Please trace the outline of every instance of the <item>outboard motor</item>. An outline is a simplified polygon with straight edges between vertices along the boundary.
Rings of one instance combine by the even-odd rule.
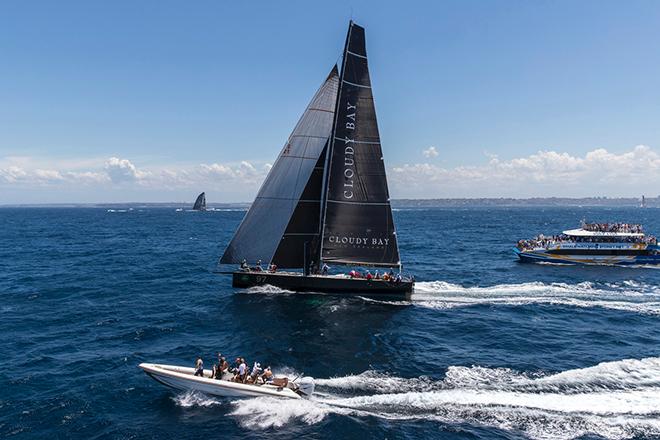
[[[301,378],[297,383],[298,388],[297,392],[303,396],[310,396],[314,393],[315,387],[314,378],[305,376]]]

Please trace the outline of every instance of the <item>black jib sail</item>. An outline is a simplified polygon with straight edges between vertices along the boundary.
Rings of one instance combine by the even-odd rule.
[[[327,190],[324,202],[324,225],[322,239],[321,261],[331,263],[382,266],[400,266],[400,261],[395,229],[392,214],[368,67],[364,29],[351,21],[344,51],[335,116],[327,164],[326,184]]]
[[[321,192],[322,170],[318,171],[318,163],[323,154],[332,129],[338,85],[338,72],[335,66],[306,109],[282,150],[261,187],[254,202],[243,220],[221,259],[220,263],[237,263],[245,259],[251,262],[259,260],[266,262],[273,262],[281,267],[298,268],[303,267],[303,247],[305,242],[317,238],[320,231],[319,219]]]
[[[197,198],[194,204],[193,209],[194,210],[206,210],[206,205],[205,192],[202,192]]]

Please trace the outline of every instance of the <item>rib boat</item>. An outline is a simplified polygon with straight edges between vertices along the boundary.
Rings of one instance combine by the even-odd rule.
[[[660,264],[660,248],[656,238],[645,234],[641,225],[616,223],[612,224],[583,223],[580,228],[567,230],[556,236],[545,236],[541,235],[531,240],[520,240],[514,250],[522,262],[540,262],[582,264],[624,265],[651,265]]]
[[[350,21],[340,69],[335,65],[312,99],[281,151],[248,211],[220,260],[222,264],[264,261],[271,267],[300,270],[286,273],[251,270],[244,265],[243,270],[233,272],[233,287],[246,287],[268,284],[294,291],[410,296],[414,285],[414,278],[398,275],[387,280],[340,275],[323,275],[318,273],[323,266],[374,267],[401,271],[401,264],[369,74],[364,28]]]
[[[195,368],[149,363],[142,363],[138,365],[145,373],[158,382],[166,386],[183,391],[194,391],[217,397],[257,397],[261,396],[294,399],[310,396],[314,390],[314,383],[311,377],[303,377],[297,382],[288,380],[288,378],[277,378],[272,384],[268,383],[259,385],[255,384],[247,384],[231,381],[232,374],[225,374],[222,379],[212,378],[212,370],[204,370],[204,376],[195,376]]]

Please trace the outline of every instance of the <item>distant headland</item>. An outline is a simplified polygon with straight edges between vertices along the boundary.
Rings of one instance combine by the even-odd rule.
[[[570,198],[566,197],[501,198],[448,198],[426,199],[391,199],[392,208],[420,208],[463,207],[487,207],[494,206],[509,207],[560,206],[573,207],[641,207],[641,198],[627,197],[601,197]],[[108,208],[131,208],[135,209],[144,208],[187,208],[193,202],[114,202],[110,203],[51,203],[19,204],[0,204],[0,207],[53,207]],[[209,202],[207,206],[211,209],[247,209],[251,205],[247,202],[223,203],[215,203]],[[655,197],[645,197],[644,207],[653,208],[660,208],[660,196]]]

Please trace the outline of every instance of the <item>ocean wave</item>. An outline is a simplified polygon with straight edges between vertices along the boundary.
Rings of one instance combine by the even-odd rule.
[[[641,283],[634,281],[626,281],[619,284],[610,284],[598,286],[590,282],[584,282],[575,284],[534,282],[515,284],[503,284],[485,287],[467,287],[442,281],[417,282],[411,300],[411,304],[428,308],[445,309],[486,304],[520,305],[537,304],[563,305],[586,308],[595,307],[649,314],[660,315],[660,286]]]
[[[470,424],[493,427],[509,431],[519,431],[532,438],[554,438],[571,439],[586,435],[594,435],[615,439],[660,435],[660,358],[646,358],[601,363],[595,366],[547,375],[540,373],[523,373],[504,368],[498,368],[451,366],[443,380],[433,381],[426,377],[408,379],[378,375],[372,371],[350,376],[317,380],[317,385],[323,392],[319,398],[286,401],[264,398],[234,401],[232,413],[244,427],[263,429],[282,426],[288,423],[298,421],[308,424],[318,423],[331,414],[359,417],[372,416],[393,420],[429,420],[449,424]],[[347,396],[333,394],[332,390],[351,391],[357,395]]]

